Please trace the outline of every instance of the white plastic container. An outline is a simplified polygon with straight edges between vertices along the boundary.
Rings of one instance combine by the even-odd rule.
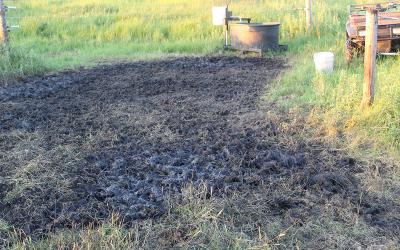
[[[319,72],[327,73],[329,74],[333,73],[334,67],[334,54],[331,52],[320,52],[315,54],[314,55],[314,59],[316,70]]]
[[[212,9],[213,25],[224,25],[225,23],[225,19],[227,16],[227,11],[228,11],[226,6],[222,6],[224,7],[213,7]]]

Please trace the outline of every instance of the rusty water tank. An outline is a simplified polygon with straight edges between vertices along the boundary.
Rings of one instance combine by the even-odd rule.
[[[276,22],[270,23],[237,23],[231,24],[230,28],[231,40],[231,48],[244,51],[249,51],[264,52],[278,50],[280,49],[279,40],[279,33],[280,23]]]

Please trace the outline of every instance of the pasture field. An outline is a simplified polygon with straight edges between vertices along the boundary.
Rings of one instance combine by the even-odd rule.
[[[223,29],[211,25],[211,7],[225,1],[181,0],[5,0],[5,4],[18,7],[7,12],[8,25],[21,25],[10,32],[10,49],[0,56],[0,209],[0,248],[21,249],[113,249],[143,248],[272,249],[312,248],[355,249],[376,245],[396,249],[400,244],[400,167],[400,57],[379,58],[375,103],[369,110],[361,110],[363,59],[357,59],[349,66],[344,61],[345,31],[348,5],[362,0],[315,0],[313,8],[315,27],[309,32],[305,29],[304,1],[231,0],[230,9],[236,14],[260,22],[281,21],[281,44],[288,44],[289,51],[268,54],[264,60],[222,51]],[[331,75],[316,74],[312,54],[320,51],[335,52],[335,72]],[[140,194],[132,204],[125,204],[127,196],[142,189],[123,183],[136,179],[152,192]],[[208,166],[190,180],[205,180],[205,183],[184,181],[184,166]],[[159,189],[168,175],[168,191],[178,189],[162,199],[163,207],[159,203]],[[137,207],[140,215],[128,213]],[[140,219],[127,225],[128,218]],[[241,88],[240,82],[247,82],[248,86]],[[120,186],[110,185],[117,179]],[[220,179],[222,187],[214,188]],[[122,172],[127,179],[118,179]]]
[[[12,30],[10,43],[12,48],[10,54],[0,58],[0,72],[4,83],[10,82],[10,78],[83,65],[89,65],[104,60],[158,57],[170,54],[207,54],[219,52],[223,38],[221,27],[211,26],[210,8],[214,5],[212,1],[158,0],[154,1],[128,0],[107,1],[103,0],[68,1],[54,0],[23,0],[15,1],[7,0],[6,4],[14,5],[19,8],[8,12],[8,21],[10,25],[20,25],[21,29]],[[361,112],[358,108],[362,93],[363,68],[360,59],[348,67],[344,62],[343,56],[347,10],[347,5],[353,2],[361,3],[363,1],[338,0],[314,1],[315,30],[310,33],[306,32],[305,25],[302,0],[282,1],[237,0],[231,2],[231,9],[239,15],[252,17],[254,21],[281,21],[281,43],[289,45],[290,70],[284,75],[271,95],[285,107],[299,107],[312,112],[312,119],[322,123],[328,136],[345,135],[340,137],[351,148],[365,147],[365,145],[372,145],[371,153],[390,151],[395,158],[399,149],[400,127],[399,99],[400,93],[400,81],[396,73],[400,70],[399,57],[379,60],[376,102],[373,108],[367,112]],[[313,69],[312,54],[317,51],[333,51],[336,56],[336,70],[334,75],[328,77],[315,74]],[[213,1],[218,5],[224,2]]]

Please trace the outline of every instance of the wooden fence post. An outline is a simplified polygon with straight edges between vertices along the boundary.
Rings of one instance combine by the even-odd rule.
[[[365,47],[364,72],[364,81],[363,92],[362,107],[366,107],[372,105],[374,101],[375,81],[376,77],[376,63],[377,47],[378,25],[378,9],[372,8],[367,10],[366,15],[366,24]]]
[[[4,4],[3,0],[0,0],[0,45],[6,45],[8,41],[7,27],[5,15],[6,10]]]
[[[306,6],[305,8],[306,16],[307,30],[310,31],[313,25],[312,8],[312,0],[305,0],[305,4]]]

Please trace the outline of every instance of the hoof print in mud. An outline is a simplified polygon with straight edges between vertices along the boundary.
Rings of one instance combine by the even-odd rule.
[[[316,174],[315,176],[311,177],[310,182],[310,186],[316,189],[318,189],[329,194],[341,193],[345,193],[352,190],[354,188],[352,184],[352,180],[349,178],[340,173],[332,172],[328,172],[326,173]]]

